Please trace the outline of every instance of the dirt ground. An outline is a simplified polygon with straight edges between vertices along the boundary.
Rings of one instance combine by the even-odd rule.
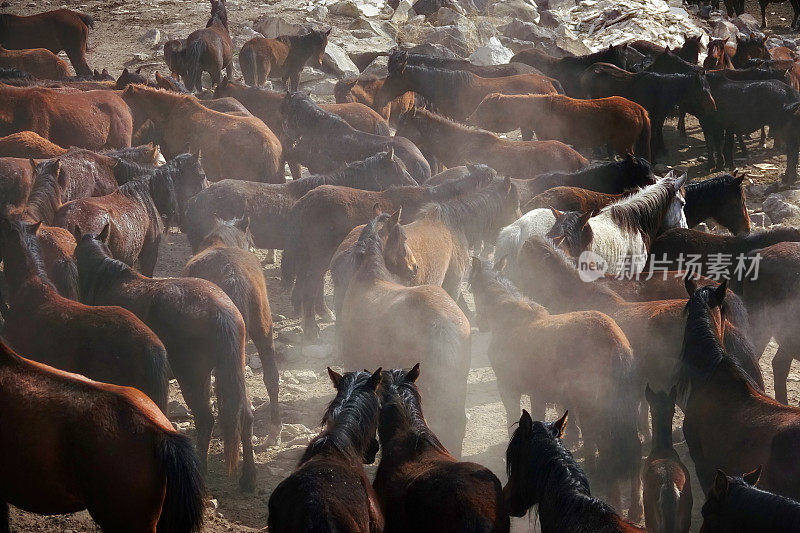
[[[228,478],[224,472],[220,442],[215,438],[212,444],[208,482],[210,499],[205,532],[243,532],[260,530],[266,526],[268,497],[276,485],[291,472],[307,443],[318,430],[319,418],[334,393],[324,368],[340,363],[332,344],[332,324],[323,324],[322,344],[307,346],[295,343],[299,327],[291,307],[289,294],[280,287],[278,265],[264,264],[276,326],[281,372],[280,401],[284,425],[279,446],[266,444],[266,409],[259,409],[267,396],[260,371],[247,370],[247,384],[250,397],[256,407],[255,444],[258,473],[258,489],[253,495],[239,492],[235,478]],[[107,67],[116,77],[125,65],[144,66],[143,71],[166,70],[161,60],[131,61],[135,52],[153,53],[137,40],[147,29],[156,28],[171,35],[182,37],[206,23],[207,3],[172,0],[150,0],[131,2],[115,0],[91,0],[83,3],[68,0],[64,6],[93,14],[97,23],[90,35],[89,63],[94,68]],[[485,464],[505,482],[504,454],[510,421],[506,419],[486,352],[488,334],[475,333],[473,341],[473,358],[467,402],[468,424],[463,459]],[[677,138],[674,120],[665,127],[666,142],[672,151],[665,163],[685,168],[692,179],[703,179],[714,174],[704,169],[704,144],[696,120],[689,119],[689,139]],[[60,516],[42,517],[14,509],[11,516],[13,532],[99,531],[86,512]],[[775,182],[785,167],[785,158],[770,149],[759,148],[756,134],[749,142],[750,160],[740,164],[755,182]],[[173,231],[162,245],[156,275],[173,276],[179,273],[191,254],[184,235]],[[271,13],[272,0],[265,3],[228,0],[233,33],[243,24],[250,26],[258,15]],[[769,5],[768,19],[772,29],[785,31],[792,14],[788,4]],[[3,11],[24,14],[62,7],[61,3],[45,0],[28,3],[14,2]],[[796,406],[800,395],[800,373],[795,365],[789,379],[789,402]],[[768,390],[772,394],[772,373],[770,362],[776,347],[771,344],[761,361]],[[512,531],[538,531],[534,513],[528,517],[514,520]],[[699,510],[705,497],[696,485],[693,531],[698,530],[701,522]],[[172,417],[180,429],[192,434],[193,426],[189,418]],[[677,446],[687,464],[691,464],[681,434],[676,431]],[[182,402],[177,386],[172,383],[170,398]],[[758,4],[748,0],[748,12],[758,15]],[[250,342],[247,347],[248,356],[256,355],[255,348]],[[286,18],[295,19],[301,15],[297,12],[286,12]],[[548,416],[557,414],[551,409]]]

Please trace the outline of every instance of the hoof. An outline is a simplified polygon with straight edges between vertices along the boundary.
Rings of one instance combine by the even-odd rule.
[[[281,441],[280,437],[282,426],[280,422],[276,423],[270,423],[268,427],[268,431],[266,439],[266,444],[269,446],[274,446],[279,445]]]

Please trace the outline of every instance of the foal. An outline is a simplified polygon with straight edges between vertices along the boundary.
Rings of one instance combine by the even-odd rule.
[[[75,254],[79,275],[79,289],[81,301],[91,305],[118,305],[136,314],[164,341],[172,371],[179,384],[186,403],[194,416],[197,430],[197,446],[204,472],[207,468],[207,458],[214,420],[211,405],[211,372],[215,371],[215,381],[225,452],[225,461],[229,474],[236,470],[238,462],[238,443],[241,439],[244,455],[244,466],[239,485],[246,490],[255,490],[255,470],[252,446],[252,408],[245,389],[244,367],[245,324],[235,305],[220,288],[208,281],[194,278],[151,279],[135,272],[127,265],[111,257],[107,244],[110,228],[106,224],[99,236],[89,235],[79,236]]]
[[[384,371],[380,390],[382,403],[378,430],[382,456],[373,484],[384,515],[386,533],[411,531],[464,532],[500,533],[509,531],[509,520],[503,499],[501,483],[489,469],[475,463],[457,461],[447,450],[428,426],[422,412],[422,401],[415,383],[420,374],[419,362],[410,370],[397,370]]]
[[[689,470],[681,461],[672,444],[672,424],[675,410],[676,388],[673,386],[669,394],[662,392],[654,392],[648,384],[645,391],[645,396],[650,408],[653,435],[651,451],[645,461],[643,473],[643,492],[645,521],[648,531],[652,533],[688,533],[691,526],[692,494]]]
[[[567,531],[588,531],[600,533],[625,533],[646,531],[625,520],[607,504],[592,496],[586,475],[561,441],[566,429],[567,412],[555,422],[534,422],[527,411],[523,410],[518,426],[509,443],[506,453],[507,483],[502,492],[511,516],[521,517],[536,504],[542,533],[559,533]]]
[[[327,368],[336,391],[336,396],[328,407],[323,417],[321,433],[311,441],[294,472],[277,486],[270,496],[268,526],[270,532],[280,533],[344,531],[356,533],[381,533],[384,524],[377,499],[362,464],[373,464],[378,448],[376,433],[381,402],[376,392],[382,377],[380,368],[371,374],[367,371],[339,374]]]
[[[610,494],[616,507],[621,508],[619,480],[631,479],[631,516],[641,517],[641,486],[639,478],[640,445],[636,423],[637,400],[633,352],[623,332],[609,316],[594,310],[552,315],[543,307],[524,298],[510,282],[501,276],[504,260],[493,270],[477,258],[473,258],[470,284],[474,295],[479,325],[489,327],[492,332],[489,354],[509,423],[519,416],[521,394],[529,394],[533,411],[543,417],[546,402],[574,406],[580,418],[587,464],[595,465],[594,448],[599,450],[598,477],[610,484]]]

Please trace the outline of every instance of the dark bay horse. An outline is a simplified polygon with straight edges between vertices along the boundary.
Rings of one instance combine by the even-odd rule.
[[[226,69],[227,76],[231,78],[233,74],[233,46],[228,27],[228,17],[226,7],[226,0],[211,0],[211,15],[207,23],[206,28],[194,31],[187,37],[185,48],[183,52],[183,60],[186,70],[185,84],[190,91],[194,90],[198,92],[202,90],[201,76],[202,72],[208,72],[211,77],[212,86],[219,83],[222,69]]]
[[[97,525],[107,531],[123,531],[196,533],[200,531],[203,521],[205,489],[195,452],[188,438],[179,434],[155,404],[138,390],[98,382],[21,357],[0,339],[0,402],[4,420],[0,427],[0,468],[3,472],[0,488],[0,530],[9,531],[8,504],[40,514],[62,514],[87,509]]]
[[[734,170],[733,174],[724,174],[706,180],[694,182],[684,185],[686,204],[684,208],[688,227],[691,228],[709,218],[728,229],[734,235],[750,232],[751,226],[743,184],[746,174]]]
[[[673,446],[672,427],[675,410],[676,388],[673,386],[668,394],[661,391],[655,392],[647,385],[645,392],[645,397],[650,408],[652,424],[652,450],[645,460],[642,474],[645,521],[648,531],[654,533],[688,533],[690,529],[693,500],[689,470],[681,461]]]
[[[419,362],[410,370],[398,370],[384,371],[380,387],[381,409],[378,429],[381,451],[381,459],[374,481],[374,489],[383,511],[386,533],[417,530],[422,531],[456,532],[471,531],[490,533],[509,532],[509,519],[503,499],[501,483],[489,469],[476,463],[457,461],[447,450],[427,425],[422,410],[422,398],[415,384],[420,374]]]
[[[110,257],[107,243],[110,228],[107,224],[99,235],[84,235],[79,237],[75,253],[79,276],[80,301],[90,305],[116,305],[129,310],[144,321],[164,342],[172,371],[180,386],[184,398],[195,419],[197,431],[197,445],[203,470],[207,470],[207,458],[214,421],[211,406],[211,373],[215,370],[216,386],[225,453],[225,463],[229,473],[235,472],[238,464],[238,445],[241,440],[244,454],[244,464],[240,485],[244,490],[255,490],[255,471],[251,439],[253,417],[245,386],[244,369],[245,324],[235,305],[221,289],[209,281],[193,278],[175,278],[153,279],[137,273],[124,263]]]
[[[279,380],[273,336],[273,323],[264,273],[259,260],[250,250],[252,240],[249,230],[249,218],[231,221],[222,221],[218,219],[215,226],[202,240],[195,255],[190,258],[182,272],[182,276],[208,280],[220,287],[230,298],[241,314],[245,324],[246,332],[256,346],[263,369],[263,380],[270,399],[270,416],[268,432],[271,441],[276,442],[280,429],[280,411],[278,401]]]
[[[397,134],[411,140],[428,156],[448,167],[463,165],[467,163],[483,163],[494,169],[499,173],[513,178],[528,179],[533,178],[542,173],[554,171],[575,172],[587,166],[588,161],[576,151],[559,141],[514,141],[501,138],[491,132],[470,127],[453,121],[441,115],[415,107],[402,115],[398,123]]]
[[[419,53],[405,52],[405,57],[408,65],[419,66],[438,69],[448,70],[465,71],[470,72],[482,78],[494,78],[511,76],[523,74],[542,74],[537,69],[523,63],[518,63],[510,62],[506,64],[490,65],[478,65],[466,59],[440,57]],[[390,57],[399,57],[400,52],[396,49],[389,54]]]
[[[42,266],[36,234],[39,225],[0,219],[0,249],[3,255],[4,271],[10,289],[9,298],[11,309],[6,318],[3,335],[10,345],[35,360],[71,372],[79,373],[103,382],[135,387],[149,396],[162,411],[166,409],[168,388],[168,364],[166,350],[157,336],[131,312],[118,307],[102,307],[88,306],[62,297],[48,280]]]
[[[693,64],[697,64],[699,60],[699,55],[702,48],[701,36],[690,36],[686,35],[684,38],[684,44],[680,47],[673,49],[672,52],[682,59]],[[646,40],[636,40],[628,43],[628,46],[638,51],[648,57],[652,57],[664,52],[666,49],[665,47]]]
[[[182,229],[186,234],[192,248],[196,251],[201,239],[213,228],[215,215],[226,220],[248,217],[254,242],[257,247],[272,250],[286,248],[286,237],[289,232],[289,213],[294,203],[307,192],[321,185],[334,185],[372,191],[379,191],[398,186],[411,186],[417,184],[408,173],[403,163],[390,149],[386,152],[380,152],[364,160],[348,164],[344,169],[328,174],[310,176],[280,184],[269,184],[243,181],[237,179],[223,180],[212,185],[195,195],[189,200]]]
[[[293,142],[292,148],[287,150],[286,159],[306,166],[311,173],[320,174],[338,170],[348,163],[365,159],[370,156],[391,147],[398,158],[402,160],[411,176],[419,183],[424,183],[431,175],[430,166],[420,151],[412,142],[405,138],[374,135],[357,131],[335,114],[325,111],[318,106],[304,93],[288,93],[285,97],[281,110],[284,121],[284,131],[289,141]],[[296,180],[300,175],[295,175],[298,169],[293,169],[293,176]]]
[[[328,372],[336,390],[336,396],[329,405],[323,417],[321,433],[310,442],[295,471],[280,483],[270,495],[268,524],[269,532],[281,533],[345,531],[361,533],[380,533],[384,528],[384,521],[377,499],[362,464],[373,464],[378,448],[376,434],[381,403],[376,390],[381,383],[382,373],[380,368],[374,372],[350,372],[340,375],[329,368]]]
[[[294,203],[288,218],[290,231],[287,235],[286,244],[281,264],[282,278],[285,285],[291,285],[292,280],[297,279],[292,298],[295,308],[304,314],[303,328],[305,336],[310,339],[316,338],[319,329],[315,321],[315,311],[322,315],[330,315],[330,311],[325,304],[323,296],[323,285],[325,273],[338,246],[353,228],[370,220],[374,215],[374,206],[385,212],[394,212],[403,207],[405,221],[414,221],[425,204],[442,201],[459,196],[480,186],[484,181],[480,174],[470,174],[460,179],[434,187],[420,186],[393,187],[381,192],[363,191],[346,187],[325,185],[313,189]]]
[[[4,48],[13,50],[36,48],[44,48],[55,54],[61,51],[65,51],[78,76],[90,76],[92,72],[86,60],[87,43],[89,28],[94,28],[94,20],[91,16],[66,9],[60,9],[27,16],[22,16],[7,14],[0,15],[0,43]]]
[[[610,533],[624,533],[643,532],[644,530],[623,519],[612,507],[592,496],[587,476],[561,441],[565,432],[568,412],[554,422],[533,421],[528,412],[523,410],[518,427],[514,432],[506,452],[506,466],[509,480],[502,491],[511,516],[523,517],[535,504],[543,533],[550,533],[566,531],[598,531]]]
[[[387,362],[398,366],[411,367],[419,357],[426,370],[419,388],[428,401],[428,419],[432,428],[455,457],[460,457],[466,425],[465,407],[467,378],[471,356],[471,335],[469,323],[460,308],[441,287],[430,285],[407,287],[396,282],[386,268],[381,231],[390,218],[389,214],[380,214],[366,224],[355,246],[357,271],[347,291],[337,323],[339,342],[339,352],[347,364],[358,368]],[[403,228],[395,223],[392,227],[395,231]]]
[[[288,91],[297,91],[299,87],[300,73],[307,62],[312,59],[317,66],[321,68],[331,29],[321,30],[312,29],[308,32],[301,35],[289,36],[282,36],[272,39],[257,36],[251,39],[244,44],[239,54],[239,61],[245,83],[250,86],[263,86],[268,78],[280,79]]]
[[[688,315],[678,377],[678,402],[685,414],[683,431],[700,484],[704,491],[711,489],[716,469],[739,473],[749,472],[753,464],[764,465],[760,488],[795,499],[800,497],[800,480],[795,452],[800,440],[800,409],[783,405],[759,391],[754,383],[735,358],[731,357],[723,345],[722,339],[726,325],[721,307],[724,302],[724,282],[719,288],[707,287],[695,288],[693,283],[687,281],[687,291],[692,294],[686,306]]]
[[[608,315],[593,310],[551,315],[544,307],[526,298],[500,273],[506,262],[502,258],[494,269],[474,257],[469,281],[474,295],[479,326],[491,329],[492,337],[488,351],[509,425],[520,415],[520,399],[523,394],[529,394],[533,412],[543,418],[546,402],[572,406],[579,414],[584,444],[584,453],[592,474],[605,483],[614,506],[621,511],[620,482],[631,480],[631,505],[629,515],[638,519],[642,516],[641,485],[639,475],[639,464],[641,456],[637,425],[638,398],[632,348],[622,330]],[[595,464],[595,447],[600,454]]]
[[[131,109],[137,131],[148,119],[157,131],[164,157],[170,158],[186,151],[186,144],[193,151],[202,151],[204,158],[204,168],[210,180],[215,181],[231,176],[240,179],[273,183],[280,183],[284,181],[281,143],[274,133],[258,118],[229,115],[203,106],[194,96],[136,85],[132,85],[123,90],[122,97]],[[190,129],[185,124],[194,124]]]
[[[413,91],[422,96],[439,112],[452,119],[462,120],[469,116],[486,96],[493,93],[510,94],[557,94],[554,81],[545,76],[534,74],[525,74],[495,78],[483,78],[466,71],[450,70],[407,64],[407,52],[397,51],[390,56],[387,77],[375,96],[375,104],[379,109],[406,92]]]
[[[713,485],[709,490],[702,509],[703,523],[701,530],[705,533],[721,533],[731,531],[772,531],[778,533],[787,533],[800,529],[800,504],[795,500],[768,492],[757,486],[762,470],[761,466],[741,476],[729,476],[721,470],[717,470]]]
[[[40,87],[14,87],[0,84],[0,135],[7,135],[25,130],[32,131],[60,146],[66,148],[77,146],[92,149],[130,147],[133,130],[133,122],[130,110],[120,96],[110,91],[65,92],[60,90]]]
[[[54,217],[54,225],[65,228],[74,234],[99,234],[108,223],[110,227],[109,246],[113,256],[131,267],[138,260],[142,272],[147,276],[152,276],[157,261],[159,244],[164,233],[173,224],[179,224],[188,198],[205,188],[207,184],[199,154],[187,154],[177,156],[164,166],[153,169],[140,169],[146,173],[121,185],[117,191],[105,196],[78,199],[65,204],[59,208]]]

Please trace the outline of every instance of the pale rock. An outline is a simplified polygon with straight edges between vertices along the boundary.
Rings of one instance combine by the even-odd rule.
[[[334,95],[334,90],[337,79],[324,78],[319,80],[306,83],[301,83],[302,90],[315,97],[328,97]]]
[[[738,32],[738,28],[732,23],[727,20],[721,19],[709,21],[712,29],[711,38],[718,39],[735,41],[735,37]]]
[[[156,28],[152,28],[145,33],[139,38],[139,42],[148,47],[151,48],[158,46],[161,41],[161,34],[160,30]]]
[[[491,2],[489,6],[489,14],[494,17],[507,17],[527,22],[533,22],[538,23],[540,18],[537,6],[532,0],[499,0],[501,1]]]
[[[316,373],[312,370],[299,370],[294,373],[295,378],[301,383],[308,384],[315,382],[317,379]]]
[[[323,5],[318,5],[312,8],[309,14],[312,18],[318,21],[324,21],[328,18],[329,11],[327,7]]]
[[[367,78],[373,77],[378,78],[383,78],[388,76],[388,56],[378,56],[361,72],[360,77]]]
[[[458,59],[458,56],[445,46],[435,43],[422,43],[424,44],[419,44],[408,49],[408,53],[414,53],[428,55],[436,57],[451,59]]]
[[[762,204],[763,211],[767,214],[772,222],[777,223],[781,223],[787,221],[795,222],[800,221],[800,208],[790,203],[788,203],[783,195],[778,193],[773,193],[766,197]]]
[[[267,38],[275,38],[279,36],[290,35],[298,35],[307,32],[308,28],[303,25],[287,22],[284,17],[276,16],[264,16],[254,22],[253,29],[260,34]]]
[[[150,55],[146,53],[133,53],[133,58],[138,61],[146,61],[150,59]]]
[[[448,7],[441,7],[436,14],[435,19],[435,25],[440,26],[447,26],[459,24],[465,24],[468,22],[466,17],[462,14]]]
[[[333,43],[328,43],[323,58],[323,66],[339,77],[352,76],[356,76],[360,73],[357,67],[347,55],[343,48]]]
[[[761,34],[761,26],[758,20],[752,15],[748,13],[744,13],[731,20],[731,21],[741,32],[747,34],[751,33]]]
[[[257,371],[262,370],[263,366],[261,359],[258,354],[254,354],[248,357],[248,364],[252,370]]]
[[[476,65],[496,65],[508,63],[513,55],[512,51],[502,45],[496,37],[492,37],[487,45],[478,49],[469,56],[469,60]]]
[[[751,223],[754,227],[761,228],[767,228],[773,223],[765,212],[754,212],[749,215]]]
[[[408,0],[401,0],[397,8],[394,12],[390,20],[396,24],[402,24],[408,21],[411,9],[411,2]]]

